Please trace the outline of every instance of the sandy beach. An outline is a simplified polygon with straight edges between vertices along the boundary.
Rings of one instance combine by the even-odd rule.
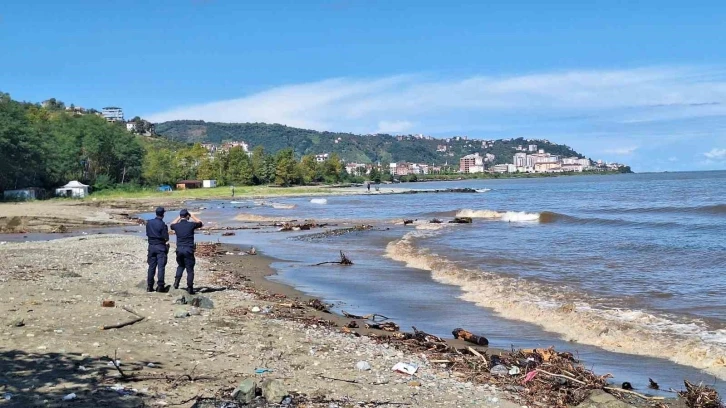
[[[192,405],[197,397],[227,396],[243,379],[278,379],[287,393],[299,393],[328,402],[300,406],[359,406],[357,402],[401,402],[419,406],[518,406],[504,401],[495,387],[476,385],[456,377],[423,358],[374,343],[367,338],[341,334],[339,330],[273,318],[255,310],[270,311],[280,307],[277,301],[264,300],[244,290],[229,290],[205,294],[214,304],[213,310],[176,304],[185,292],[178,290],[163,294],[144,291],[145,242],[140,238],[116,235],[96,235],[43,242],[7,243],[0,246],[0,253],[7,261],[0,269],[0,279],[6,296],[0,307],[3,318],[0,346],[2,358],[1,392],[9,398],[0,400],[1,406],[74,406],[79,407]],[[272,273],[265,256],[233,256],[246,284],[277,293],[285,291],[261,278]],[[218,266],[203,258],[198,265],[198,286],[216,286],[231,279],[222,260]],[[390,368],[399,361],[417,364],[419,369],[414,377],[393,372]],[[146,318],[141,322],[118,329],[102,330],[101,326],[122,323],[134,317],[123,306]],[[115,358],[125,374],[149,379],[126,381],[106,357]],[[355,368],[358,361],[366,361],[372,368],[363,372]],[[102,307],[102,301],[115,301],[115,307]],[[75,393],[71,403],[62,399]]]
[[[103,405],[125,407],[160,406],[210,407],[222,401],[234,401],[233,390],[246,380],[280,391],[272,397],[289,396],[294,406],[325,407],[384,406],[447,407],[514,407],[533,406],[562,406],[555,395],[548,396],[540,390],[523,400],[528,389],[512,378],[503,380],[488,375],[490,356],[509,355],[508,351],[476,346],[461,340],[444,339],[447,353],[398,341],[385,341],[393,333],[366,328],[362,319],[356,329],[348,329],[351,318],[317,310],[308,304],[315,300],[289,286],[267,279],[276,272],[269,265],[275,260],[264,256],[265,248],[257,248],[259,255],[245,255],[239,247],[220,247],[218,256],[198,257],[196,287],[227,289],[200,294],[205,303],[197,307],[183,303],[193,300],[182,289],[166,293],[145,292],[146,240],[133,235],[97,234],[69,237],[57,233],[52,241],[0,242],[0,254],[6,261],[0,268],[0,281],[6,295],[0,305],[0,362],[3,367],[0,377],[0,407],[53,406],[95,407]],[[126,202],[97,204],[62,202],[2,205],[15,211],[2,214],[36,220],[36,231],[49,231],[42,219],[72,220],[76,231],[88,226],[138,225],[132,214],[160,205],[175,206],[181,203],[138,200],[130,205]],[[588,390],[580,407],[654,406],[655,402],[616,392],[628,404],[599,389]],[[418,367],[413,376],[391,370],[399,362]],[[264,392],[252,406],[280,406],[279,401],[268,401]],[[121,328],[102,328],[140,318],[144,320]],[[173,259],[167,267],[167,283],[172,282],[175,265]],[[675,399],[662,406],[681,407],[683,402]],[[197,241],[214,241],[215,236],[199,237]],[[90,220],[99,220],[100,224],[86,224]]]

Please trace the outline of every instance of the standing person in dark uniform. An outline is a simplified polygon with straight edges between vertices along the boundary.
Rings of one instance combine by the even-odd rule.
[[[169,235],[167,226],[163,220],[165,212],[164,207],[158,207],[155,212],[156,218],[147,221],[146,226],[146,233],[148,240],[148,255],[147,259],[148,263],[147,284],[147,292],[154,292],[154,275],[157,274],[157,292],[165,292],[165,286],[164,280],[165,272],[165,268],[167,261],[167,256],[169,249]]]
[[[190,294],[194,294],[194,287],[193,289],[195,259],[194,252],[195,248],[194,237],[194,231],[204,226],[200,220],[185,209],[181,209],[179,217],[171,223],[171,229],[175,231],[177,238],[176,260],[178,264],[174,284],[174,288],[177,290],[185,268],[187,272],[187,290]]]

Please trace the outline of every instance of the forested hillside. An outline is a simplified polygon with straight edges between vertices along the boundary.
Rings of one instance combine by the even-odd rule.
[[[245,141],[252,147],[262,145],[266,151],[274,153],[291,146],[298,157],[309,154],[328,153],[336,152],[344,161],[366,163],[403,161],[441,165],[446,163],[458,165],[459,158],[464,155],[477,152],[494,154],[496,158],[494,164],[511,162],[517,146],[529,144],[524,138],[508,140],[498,140],[484,148],[481,140],[458,138],[454,137],[447,140],[383,135],[357,135],[349,133],[325,132],[295,128],[277,124],[251,123],[221,123],[183,120],[166,122],[156,124],[156,133],[175,141],[221,143],[227,141]],[[539,148],[555,155],[584,157],[567,146],[541,142],[536,143]],[[440,152],[436,149],[443,144],[447,146],[446,152]]]
[[[142,143],[121,124],[113,124],[94,114],[78,115],[65,112],[62,104],[50,104],[46,107],[12,100],[9,95],[0,92],[0,190],[29,187],[53,188],[72,180],[78,180],[86,183],[102,185],[123,184],[140,180],[144,153]]]

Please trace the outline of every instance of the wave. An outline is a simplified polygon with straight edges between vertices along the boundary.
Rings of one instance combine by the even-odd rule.
[[[533,222],[540,221],[541,214],[537,213],[515,212],[511,211],[501,212],[490,210],[477,210],[465,209],[457,212],[456,217],[465,217],[486,219],[495,220],[499,220],[507,222]]]
[[[456,217],[467,217],[508,222],[537,222],[545,224],[554,223],[561,223],[581,225],[613,226],[628,227],[668,228],[681,227],[689,227],[699,229],[707,229],[715,227],[711,224],[695,225],[687,225],[672,221],[664,221],[660,222],[650,221],[634,221],[611,218],[586,218],[573,216],[554,212],[546,211],[538,213],[518,212],[510,211],[502,212],[491,210],[481,210],[463,209],[456,213]]]
[[[590,212],[601,213],[607,213],[620,214],[624,213],[635,214],[692,214],[719,215],[726,215],[726,204],[717,204],[713,205],[693,206],[676,207],[674,206],[656,207],[626,208],[607,208],[591,209]]]
[[[485,193],[491,191],[491,189],[487,188],[484,188],[480,189],[476,189],[475,191],[478,193]]]
[[[546,330],[560,334],[563,339],[599,347],[609,351],[669,359],[673,362],[698,368],[726,380],[726,330],[709,331],[700,321],[681,322],[639,310],[616,309],[591,306],[596,302],[584,296],[575,296],[525,280],[505,277],[479,270],[464,269],[454,262],[416,247],[415,240],[438,233],[434,231],[411,231],[399,240],[388,243],[385,256],[396,261],[403,262],[409,267],[430,271],[433,279],[439,282],[459,286],[463,292],[461,298],[492,310],[504,318],[536,324]]]

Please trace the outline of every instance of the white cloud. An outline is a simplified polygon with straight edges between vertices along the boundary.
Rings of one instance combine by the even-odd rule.
[[[155,122],[177,119],[199,119],[224,122],[269,122],[327,130],[373,129],[392,114],[417,120],[430,118],[432,113],[441,116],[473,111],[495,116],[502,113],[517,114],[523,117],[534,114],[554,115],[616,111],[618,118],[625,122],[644,120],[662,120],[670,115],[677,117],[726,114],[726,83],[711,77],[710,73],[690,68],[643,68],[639,69],[603,71],[574,71],[503,77],[482,76],[454,79],[438,79],[420,75],[408,75],[369,79],[334,78],[316,82],[282,86],[240,98],[172,109],[147,116]],[[487,125],[487,116],[482,116],[477,125]]]
[[[726,160],[726,149],[713,148],[713,149],[708,152],[704,153],[704,155],[707,159],[712,160]]]
[[[266,122],[319,130],[345,131],[359,133],[383,132],[388,133],[417,132],[442,136],[449,135],[494,138],[520,137],[543,138],[569,145],[590,157],[597,153],[625,156],[650,168],[677,152],[714,160],[697,148],[705,144],[713,146],[726,142],[722,135],[726,134],[726,76],[720,69],[710,67],[647,67],[622,70],[587,70],[538,73],[526,75],[492,76],[479,75],[456,78],[446,78],[416,74],[370,78],[332,78],[314,82],[285,85],[233,99],[173,108],[144,116],[154,122],[182,119],[228,122]],[[680,160],[679,168],[690,165]],[[707,153],[719,155],[720,149]]]
[[[639,148],[636,146],[632,146],[630,147],[624,147],[609,149],[604,150],[604,153],[619,155],[631,155]]]
[[[399,121],[379,121],[377,129],[374,133],[399,133],[412,130],[413,123],[405,120]]]

